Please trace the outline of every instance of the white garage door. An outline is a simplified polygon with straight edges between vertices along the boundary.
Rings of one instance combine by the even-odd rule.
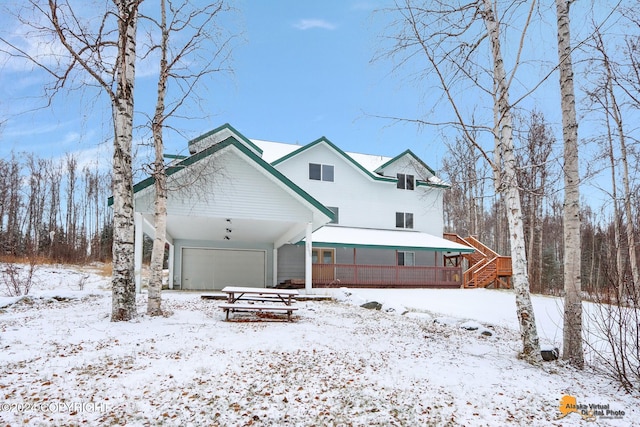
[[[236,286],[265,287],[266,265],[266,252],[254,250],[231,250],[182,248],[182,288],[193,290],[206,290],[221,289],[226,286]]]

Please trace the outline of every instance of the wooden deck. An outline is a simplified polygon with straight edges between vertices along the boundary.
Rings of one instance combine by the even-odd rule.
[[[314,288],[335,288],[340,287],[367,288],[483,288],[492,286],[496,288],[511,288],[510,279],[512,273],[511,258],[500,255],[473,237],[469,237],[464,239],[455,234],[445,234],[444,238],[475,248],[475,252],[452,256],[444,256],[444,266],[408,266],[386,265],[340,264],[333,263],[323,264],[312,264],[312,284]],[[277,287],[284,288],[304,288],[304,278],[293,278],[282,283]],[[468,268],[463,272],[463,265],[468,264]]]
[[[339,287],[366,288],[458,288],[462,287],[462,271],[459,266],[447,267],[404,266],[345,264],[314,264],[312,276],[313,288],[335,288]],[[282,283],[280,287],[300,288],[304,287],[304,279],[293,279]]]

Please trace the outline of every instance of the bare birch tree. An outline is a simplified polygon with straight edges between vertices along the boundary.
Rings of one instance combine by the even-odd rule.
[[[213,1],[202,7],[196,7],[188,0],[160,0],[160,17],[142,16],[152,22],[154,28],[161,36],[154,42],[153,29],[149,35],[150,43],[148,54],[159,53],[159,69],[155,110],[151,122],[151,126],[155,156],[151,174],[154,179],[155,197],[154,227],[155,233],[151,257],[147,314],[154,316],[162,315],[161,300],[162,277],[166,239],[167,198],[168,194],[166,171],[164,160],[164,132],[168,122],[188,101],[197,99],[196,89],[201,81],[210,74],[224,71],[230,54],[229,42],[234,38],[216,26],[216,20],[221,14],[230,10],[225,0]],[[167,102],[168,86],[173,82],[174,96]]]
[[[590,97],[600,104],[606,115],[607,128],[610,129],[610,121],[614,129],[608,132],[610,147],[610,156],[614,159],[613,136],[615,135],[618,143],[618,147],[620,153],[619,160],[612,161],[612,175],[618,169],[614,166],[619,162],[622,168],[621,172],[622,184],[622,208],[625,217],[624,222],[631,276],[636,290],[640,285],[640,269],[638,262],[636,247],[634,219],[635,218],[632,200],[634,193],[631,186],[629,160],[628,140],[623,113],[623,106],[616,93],[616,87],[624,80],[616,76],[616,68],[609,57],[608,50],[605,45],[604,39],[601,32],[597,31],[594,35],[595,48],[600,57],[601,64],[603,71],[603,77],[602,90],[598,92],[592,92]],[[622,269],[619,272],[618,299],[623,300],[625,282]],[[623,95],[630,90],[629,89],[620,91]],[[616,196],[615,201],[615,208],[618,208]],[[620,268],[622,263],[618,262]]]
[[[524,39],[536,2],[531,2],[516,50],[509,56],[516,58],[511,75],[506,74],[501,43],[501,29],[503,24],[498,17],[497,4],[489,0],[453,4],[438,0],[419,2],[411,0],[398,1],[392,12],[400,16],[396,24],[399,32],[392,35],[394,45],[386,55],[394,57],[402,56],[401,64],[418,55],[426,60],[428,72],[435,77],[446,101],[453,112],[454,120],[446,123],[427,120],[410,120],[425,125],[455,125],[491,166],[496,180],[496,188],[503,196],[506,202],[513,267],[513,284],[516,295],[516,306],[523,348],[521,354],[523,359],[533,364],[541,363],[540,349],[534,314],[529,291],[528,273],[520,197],[516,174],[516,165],[514,152],[512,115],[513,106],[509,100],[510,85],[518,67]],[[471,86],[490,96],[493,102],[493,123],[482,126],[475,125],[465,116],[461,96],[469,97],[467,93],[456,94],[456,84],[466,87]],[[475,131],[489,132],[494,142],[494,158],[483,147],[480,140],[474,136]],[[482,48],[491,57],[491,65],[477,62]]]
[[[139,6],[142,0],[113,0],[104,3],[101,12],[82,10],[86,3],[72,4],[70,0],[28,0],[16,14],[16,18],[25,26],[32,29],[35,36],[48,39],[66,53],[66,57],[59,57],[56,61],[33,55],[5,38],[0,41],[9,49],[11,54],[26,59],[49,74],[54,82],[44,90],[51,97],[62,90],[73,85],[87,86],[89,81],[98,86],[109,97],[113,122],[113,234],[112,321],[127,321],[136,316],[133,248],[134,236],[132,174],[132,153],[134,98],[134,84],[136,57],[136,34]],[[74,78],[79,78],[80,82],[74,82]]]
[[[581,259],[579,169],[578,136],[578,126],[576,114],[571,47],[569,8],[570,0],[556,0],[557,20],[557,29],[561,102],[564,148],[564,207],[563,211],[564,237],[564,291],[563,358],[568,360],[570,364],[580,369],[584,366],[582,331]]]
[[[543,209],[545,196],[549,190],[549,181],[555,181],[549,162],[555,140],[542,112],[533,111],[526,126],[526,133],[521,139],[519,154],[517,156],[519,186],[521,190],[529,266],[530,289],[542,291],[543,250],[544,232],[543,222],[544,218]]]

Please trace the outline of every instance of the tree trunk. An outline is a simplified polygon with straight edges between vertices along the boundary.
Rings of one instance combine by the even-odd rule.
[[[137,3],[126,0],[116,0],[119,13],[118,72],[116,93],[112,97],[112,111],[115,131],[113,161],[113,260],[112,285],[112,321],[128,321],[136,316],[134,266],[134,220],[132,164],[132,141],[134,102],[134,87],[136,52]]]
[[[581,258],[579,188],[578,140],[573,75],[571,56],[569,17],[569,0],[556,0],[557,15],[559,64],[564,148],[564,212],[563,216],[564,232],[564,279],[565,301],[564,307],[563,358],[575,367],[582,369],[584,365],[582,337]]]
[[[165,98],[167,86],[168,73],[167,62],[168,34],[166,22],[165,0],[161,0],[161,29],[162,33],[160,69],[157,88],[157,101],[152,125],[155,153],[154,170],[153,175],[155,182],[155,205],[154,222],[155,234],[151,256],[150,275],[147,314],[153,316],[162,315],[161,301],[162,279],[166,235],[167,203],[166,174],[164,164],[163,125],[165,109]]]
[[[489,35],[492,53],[495,94],[496,140],[496,150],[499,160],[496,164],[498,168],[502,165],[502,170],[496,171],[499,180],[498,187],[505,197],[510,238],[513,275],[513,286],[516,293],[516,306],[523,348],[521,355],[523,359],[533,364],[540,364],[542,360],[534,314],[530,296],[524,230],[520,197],[516,174],[516,162],[514,151],[512,128],[512,117],[509,102],[508,85],[501,50],[499,28],[491,0],[484,0],[484,21]]]
[[[612,84],[612,71],[609,63],[605,55],[605,64],[607,68],[607,82],[606,89],[611,99],[611,113],[616,126],[620,147],[621,161],[623,169],[622,173],[623,189],[624,193],[623,206],[626,218],[625,227],[629,259],[632,275],[633,285],[630,290],[633,294],[631,296],[636,302],[640,301],[640,269],[637,262],[634,223],[634,218],[632,204],[632,198],[633,196],[630,185],[628,159],[627,144],[622,117]],[[619,295],[620,301],[624,296],[624,271],[620,270],[619,289]],[[616,215],[616,222],[620,216]],[[617,199],[615,202],[617,208]]]

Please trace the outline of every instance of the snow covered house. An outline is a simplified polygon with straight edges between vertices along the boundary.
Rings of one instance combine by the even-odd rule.
[[[443,192],[449,187],[423,162],[408,149],[394,158],[345,152],[323,137],[304,146],[249,139],[226,124],[189,142],[189,157],[176,159],[168,170],[167,241],[169,248],[169,288],[207,290],[220,289],[228,285],[263,287],[303,285],[308,291],[313,287],[342,286],[390,287],[460,287],[463,282],[461,262],[447,262],[475,252],[473,246],[443,238]],[[153,237],[154,188],[153,179],[149,178],[135,185],[136,251],[136,270],[138,286],[140,282],[143,232]]]

